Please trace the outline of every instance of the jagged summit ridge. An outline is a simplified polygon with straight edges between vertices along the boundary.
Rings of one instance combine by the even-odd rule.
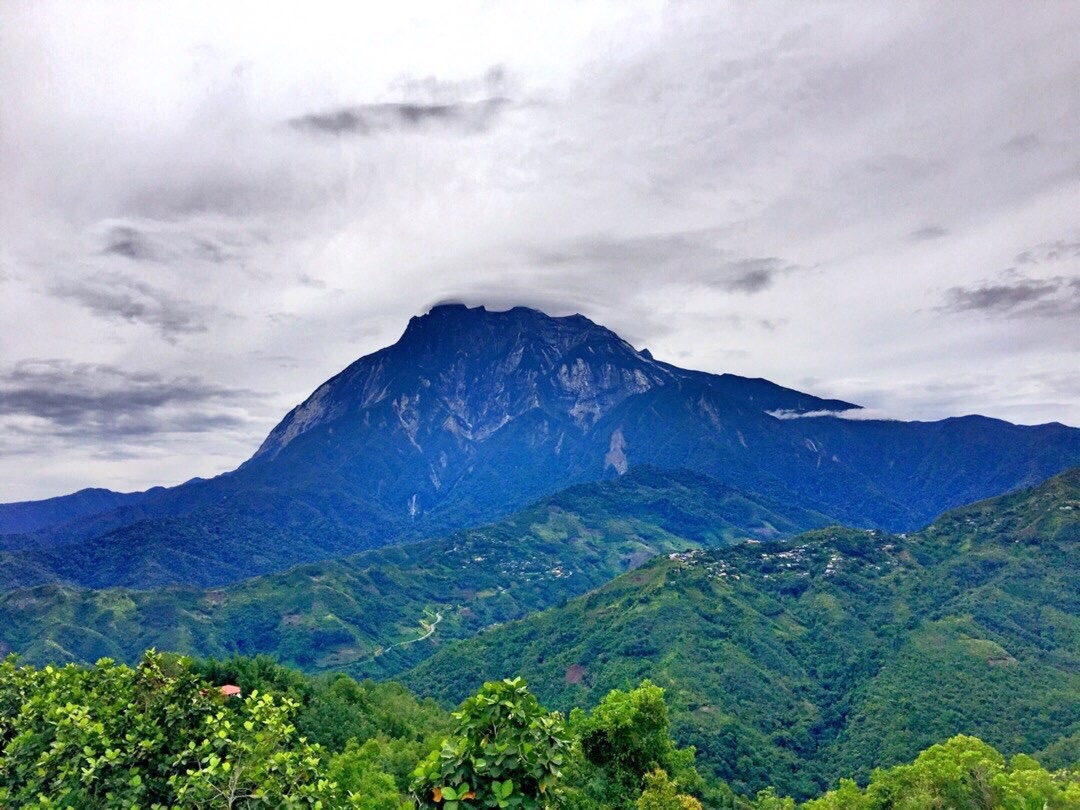
[[[446,303],[410,320],[397,343],[360,359],[318,388],[273,430],[245,468],[305,469],[304,478],[334,475],[352,492],[375,498],[396,519],[418,524],[435,513],[495,515],[563,485],[621,473],[643,462],[666,468],[687,467],[747,489],[777,494],[809,508],[827,502],[836,517],[855,523],[910,528],[946,506],[996,492],[986,484],[944,482],[946,493],[934,488],[919,471],[943,455],[966,452],[965,419],[958,423],[894,424],[882,434],[880,427],[827,418],[778,420],[771,413],[839,412],[860,407],[785,388],[767,380],[688,370],[658,360],[581,314],[556,318],[526,306],[499,311]],[[997,438],[993,425],[980,427],[991,447],[986,476],[1006,486],[1034,482],[1019,471],[993,472],[1007,457],[1020,457],[1034,437],[1010,426]],[[1059,461],[1046,467],[1048,474],[1076,455],[1062,446]],[[1077,433],[1065,430],[1060,438],[1073,448]]]
[[[675,370],[639,353],[618,335],[581,315],[554,317],[522,306],[501,312],[446,303],[410,320],[402,337],[395,344],[357,361],[318,389],[273,430],[253,458],[273,456],[299,436],[317,426],[355,415],[389,400],[401,426],[415,444],[421,421],[437,422],[444,430],[470,441],[484,441],[505,424],[533,409],[550,410],[566,415],[580,430],[587,430],[625,398],[680,379]]]

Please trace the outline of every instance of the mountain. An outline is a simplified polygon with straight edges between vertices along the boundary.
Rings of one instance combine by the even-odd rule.
[[[92,488],[81,490],[70,495],[41,500],[0,504],[0,535],[18,535],[27,534],[54,527],[76,519],[88,517],[135,503],[147,496],[150,492],[120,493],[105,489]]]
[[[25,534],[0,537],[9,584],[54,580],[91,585],[185,583],[219,583],[401,541],[435,536],[500,518],[566,486],[618,476],[634,465],[689,469],[739,489],[827,515],[835,522],[900,531],[918,528],[945,509],[1036,482],[1080,462],[1080,430],[1056,424],[1025,427],[977,416],[917,423],[804,416],[811,413],[851,413],[858,406],[794,391],[766,381],[684,370],[637,351],[614,333],[579,315],[557,319],[524,307],[498,312],[452,304],[412,319],[398,343],[358,360],[319,388],[275,427],[251,459],[234,472],[154,493],[130,503]]]
[[[494,525],[458,532],[442,540],[400,545],[252,579],[222,589],[92,590],[52,584],[12,591],[0,597],[0,654],[15,650],[31,662],[74,660],[91,662],[103,656],[134,662],[148,646],[203,655],[267,653],[310,671],[345,667],[357,675],[391,675],[423,660],[440,640],[470,636],[490,625],[523,616],[594,588],[663,551],[789,536],[802,529],[826,524],[824,516],[735,490],[692,472],[638,468],[615,480],[580,485],[546,499]],[[414,643],[431,622],[438,624],[427,643]]]
[[[403,678],[412,689],[455,703],[487,679],[522,674],[545,704],[557,708],[596,704],[611,688],[625,688],[647,677],[666,688],[678,741],[697,746],[699,762],[743,792],[770,784],[800,797],[813,796],[846,774],[865,781],[871,768],[903,762],[934,741],[959,733],[973,734],[1010,753],[1068,744],[1080,731],[1080,472],[1078,467],[1033,489],[948,512],[923,531],[905,536],[875,531],[825,528],[774,545],[749,544],[665,555],[570,603],[443,648]]]

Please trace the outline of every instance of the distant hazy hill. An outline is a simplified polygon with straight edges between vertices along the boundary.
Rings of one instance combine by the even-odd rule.
[[[79,518],[97,514],[135,503],[150,493],[120,493],[105,489],[84,489],[72,494],[43,500],[0,504],[0,535],[26,534],[57,526]]]
[[[617,335],[581,316],[554,318],[524,307],[502,312],[445,305],[411,321],[398,343],[354,362],[290,412],[242,468],[208,481],[197,481],[62,521],[41,517],[39,532],[0,536],[0,549],[18,555],[2,562],[8,585],[57,580],[89,585],[121,584],[146,587],[169,583],[219,583],[407,539],[429,537],[500,518],[566,486],[616,476],[635,465],[691,469],[747,492],[756,492],[849,525],[905,530],[918,528],[945,509],[1036,482],[1080,462],[1080,430],[1055,424],[1027,428],[977,416],[926,423],[863,421],[831,417],[779,419],[770,413],[852,412],[856,406],[787,389],[762,380],[682,370],[637,351]],[[58,498],[53,510],[75,502]]]
[[[697,745],[699,760],[743,791],[774,783],[784,791],[810,796],[843,774],[866,778],[870,767],[905,761],[933,741],[958,733],[975,734],[1007,752],[1038,749],[1080,732],[1080,469],[1074,469],[1036,488],[948,512],[924,531],[906,537],[836,528],[815,531],[779,544],[741,546],[662,557],[566,605],[445,647],[405,677],[408,686],[456,702],[484,680],[522,673],[546,704],[561,708],[596,703],[608,690],[650,678],[667,688],[679,740]]]
[[[635,469],[616,480],[578,486],[545,500],[494,525],[457,533],[443,540],[397,546],[248,580],[222,589],[90,590],[53,584],[13,591],[0,598],[0,653],[15,650],[32,662],[79,660],[91,662],[103,656],[134,662],[148,646],[196,654],[267,653],[311,671],[344,666],[358,674],[392,674],[429,656],[439,640],[470,635],[491,624],[520,617],[585,592],[666,550],[784,536],[827,522],[823,516],[735,490],[692,472]],[[409,644],[423,633],[422,620],[439,624],[430,641]],[[198,560],[178,556],[196,578]]]

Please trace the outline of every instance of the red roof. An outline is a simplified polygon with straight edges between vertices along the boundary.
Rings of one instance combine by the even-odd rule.
[[[220,686],[220,690],[223,695],[227,697],[241,696],[241,690],[238,686],[230,684]]]

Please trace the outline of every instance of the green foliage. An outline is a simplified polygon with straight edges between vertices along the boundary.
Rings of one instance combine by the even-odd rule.
[[[359,683],[343,673],[308,676],[278,664],[267,655],[251,658],[237,656],[230,659],[197,661],[194,665],[202,677],[216,684],[235,683],[246,693],[256,690],[273,692],[289,696],[299,704],[295,723],[300,734],[332,751],[342,751],[352,739],[382,738],[396,754],[386,754],[387,760],[407,758],[408,766],[395,765],[393,772],[402,774],[402,790],[407,788],[407,776],[416,760],[434,748],[452,727],[450,714],[431,700],[419,700],[403,686],[392,682],[378,683],[368,680]]]
[[[637,810],[702,810],[702,805],[697,799],[687,794],[680,793],[676,782],[672,781],[664,771],[659,768],[645,775],[645,789],[636,802]]]
[[[1075,771],[1080,771],[1080,730],[1079,732],[1057,739],[1035,755],[1035,759],[1042,763],[1051,770],[1061,770],[1070,768]]]
[[[411,808],[413,803],[403,798],[403,792],[386,768],[387,741],[377,739],[369,739],[361,743],[354,739],[348,742],[344,750],[331,758],[326,776],[337,786],[338,793],[352,798],[353,806],[361,810],[389,810],[393,808]]]
[[[322,802],[341,801],[336,786],[320,773],[321,750],[298,737],[291,720],[297,704],[287,698],[277,700],[271,695],[252,692],[238,708],[224,707],[206,716],[203,729],[193,729],[194,737],[174,763],[182,771],[170,777],[169,784],[175,791],[177,803],[202,807],[236,807],[248,804],[267,803],[278,806],[322,806]]]
[[[521,679],[487,683],[450,718],[392,684],[357,684],[346,678],[308,678],[262,658],[199,663],[150,651],[135,669],[103,659],[93,667],[20,667],[11,657],[0,666],[0,807],[133,808],[351,807],[360,810],[468,810],[472,808],[563,808],[567,810],[795,810],[797,802],[770,787],[747,799],[701,779],[693,767],[694,749],[678,749],[670,737],[665,691],[647,681],[630,691],[612,690],[589,714],[575,708],[568,731],[559,714],[544,711]],[[800,810],[1070,810],[1080,806],[1080,770],[1047,770],[1035,758],[1018,753],[1009,759],[978,738],[961,735],[927,748],[910,763],[874,770],[865,788],[847,777],[833,790],[799,805]],[[342,715],[349,730],[375,729],[367,738],[352,736],[335,752],[300,735],[297,724],[306,711],[344,697],[340,706],[364,709]],[[225,699],[203,671],[272,689],[251,688],[243,699]],[[451,735],[438,747],[431,741],[449,728]],[[400,713],[396,728],[389,716]]]
[[[770,787],[757,792],[755,799],[750,805],[754,810],[796,810],[796,804],[793,798],[778,796],[774,788]]]
[[[404,687],[395,683],[358,682],[340,673],[309,677],[278,664],[267,656],[237,657],[231,659],[198,661],[194,665],[200,675],[215,684],[235,683],[246,693],[267,690],[289,697],[296,705],[294,723],[299,733],[332,754],[328,772],[341,791],[356,794],[362,807],[391,807],[393,803],[380,805],[376,800],[389,801],[385,788],[390,784],[396,797],[408,796],[413,770],[417,762],[437,747],[453,727],[451,715],[430,700],[420,701]]]
[[[558,806],[560,769],[570,746],[560,714],[545,712],[521,679],[486,683],[478,694],[466,700],[453,716],[457,722],[455,734],[418,766],[415,772],[414,793],[418,807],[457,810],[462,806],[492,808],[542,808]]]
[[[253,693],[243,701],[223,699],[219,691],[199,679],[187,661],[150,652],[135,670],[103,659],[94,667],[19,667],[10,658],[0,668],[0,698],[6,710],[0,720],[0,806],[91,807],[223,806],[238,807],[257,800],[285,806],[312,805],[338,799],[335,786],[320,775],[320,750],[297,737],[290,721],[295,703]]]
[[[136,669],[102,659],[95,667],[21,667],[10,657],[0,669],[0,807],[34,804],[70,807],[239,807],[247,805],[353,807],[363,810],[384,810],[406,804],[412,769],[450,729],[450,716],[430,701],[420,702],[399,684],[358,683],[345,676],[309,678],[264,658],[195,662],[150,651]],[[226,682],[239,684],[246,698],[225,700],[217,687]]]
[[[187,755],[188,734],[219,709],[221,700],[203,687],[184,667],[150,652],[136,670],[103,659],[92,669],[48,666],[40,670],[18,666],[11,657],[0,668],[0,694],[4,709],[0,716],[0,806],[39,803],[44,806],[94,807],[108,803],[122,807],[149,805],[173,795],[169,781],[176,763],[193,759]]]
[[[971,808],[975,810],[1063,810],[1080,807],[1080,773],[1073,771],[1048,772],[1029,756],[1017,755],[1009,762],[995,749],[976,738],[961,735],[923,751],[911,764],[875,770],[866,789],[862,791],[852,780],[842,780],[839,788],[802,805],[802,810],[923,810],[927,808]]]
[[[577,737],[584,762],[580,779],[582,793],[589,799],[605,807],[631,807],[640,795],[650,772],[661,770],[673,774],[680,784],[698,787],[701,781],[693,767],[694,748],[678,749],[669,734],[668,710],[664,698],[664,690],[646,680],[637,688],[628,692],[613,689],[588,716],[578,708],[573,711],[570,718],[571,728]]]

